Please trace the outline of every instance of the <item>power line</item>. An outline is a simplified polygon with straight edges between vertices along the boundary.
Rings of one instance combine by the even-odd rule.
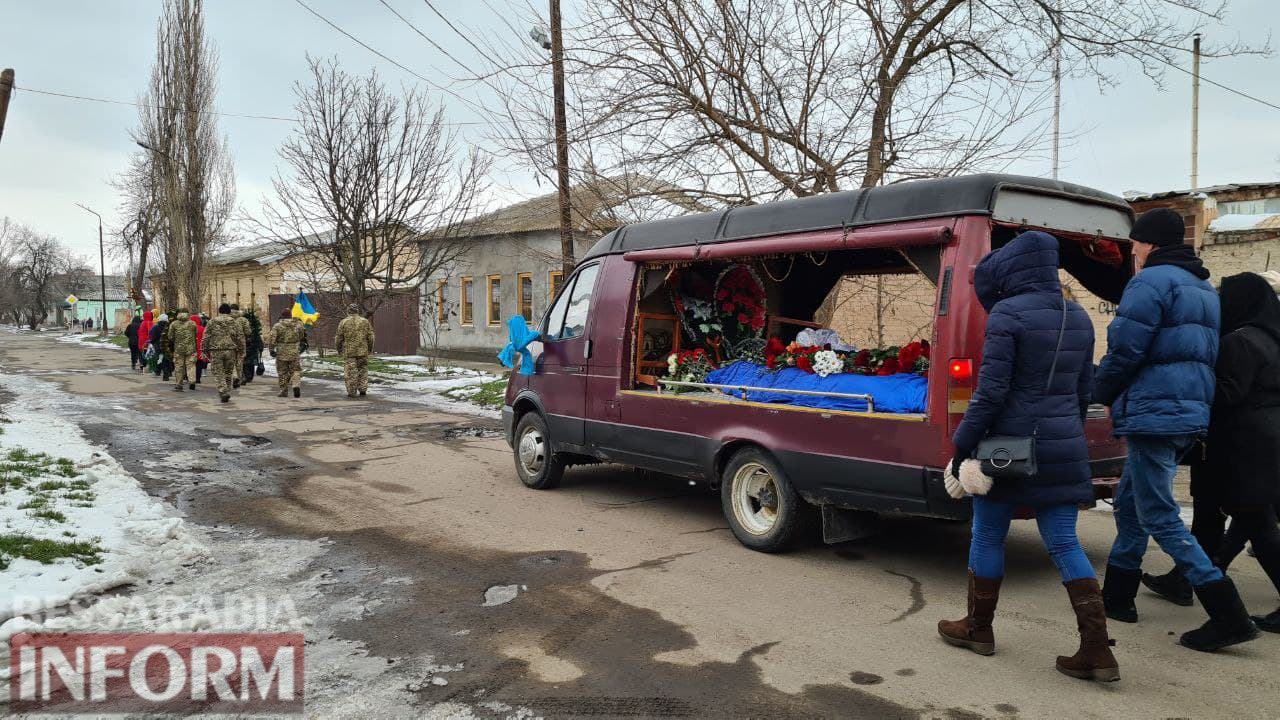
[[[1214,86],[1234,94],[1261,104],[1276,110],[1280,110],[1280,105],[1244,92],[1205,77],[1201,74],[1199,79],[1203,82]],[[1163,63],[1187,75],[1194,75],[1191,71],[1183,68],[1175,63],[1161,59]]]
[[[392,58],[356,37],[308,5],[302,0],[294,0],[297,4],[341,34],[376,55],[432,87],[451,96],[476,109],[483,111],[483,108],[476,103],[460,95],[452,90],[429,79]]]
[[[75,100],[135,107],[139,108],[169,110],[185,113],[184,109],[151,104],[105,98],[92,97],[15,85],[15,90]],[[193,110],[192,112],[223,117],[265,120],[296,123],[302,123],[300,119],[273,115],[221,112],[210,110]],[[452,126],[488,125],[488,121],[466,121],[452,122],[444,121],[441,125]]]

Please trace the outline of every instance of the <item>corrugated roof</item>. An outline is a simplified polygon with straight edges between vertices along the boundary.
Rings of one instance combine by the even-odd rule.
[[[1150,193],[1125,192],[1124,197],[1128,202],[1137,202],[1198,194],[1211,195],[1244,190],[1268,188],[1272,187],[1280,189],[1280,182],[1259,182],[1255,183],[1239,183],[1210,186],[1193,189],[1165,191]]]
[[[1230,214],[1217,217],[1209,224],[1208,231],[1216,234],[1229,233],[1241,233],[1271,230],[1280,230],[1280,213],[1268,213],[1264,214]]]
[[[249,246],[225,250],[212,258],[212,264],[218,266],[249,262],[256,262],[260,264],[267,264],[278,261],[295,253],[303,238],[307,239],[306,246],[314,246],[316,240],[324,242],[331,242],[334,236],[334,231],[330,230],[308,236],[300,236],[299,240],[287,241],[269,241]]]

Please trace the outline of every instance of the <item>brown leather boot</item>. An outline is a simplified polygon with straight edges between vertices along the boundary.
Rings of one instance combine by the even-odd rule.
[[[968,614],[964,619],[955,621],[941,620],[938,624],[938,632],[947,643],[955,646],[967,648],[978,654],[986,656],[994,654],[995,647],[992,623],[998,600],[1002,578],[988,578],[976,577],[970,568],[968,588]]]
[[[1106,626],[1106,614],[1100,588],[1095,578],[1085,578],[1064,583],[1076,615],[1080,639],[1080,648],[1074,656],[1058,656],[1056,666],[1060,672],[1073,677],[1107,682],[1120,680],[1118,664],[1110,648],[1115,644],[1109,637]]]

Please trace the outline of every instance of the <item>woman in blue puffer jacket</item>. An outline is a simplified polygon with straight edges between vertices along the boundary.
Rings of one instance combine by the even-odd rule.
[[[989,314],[977,389],[953,438],[957,453],[950,472],[959,476],[961,461],[970,457],[981,440],[989,435],[1035,436],[1037,475],[1025,480],[996,480],[987,495],[974,496],[969,568],[969,614],[961,621],[940,621],[938,631],[947,642],[985,654],[994,652],[993,619],[1004,571],[1004,543],[1016,508],[1033,508],[1042,539],[1061,575],[1077,617],[1082,642],[1075,656],[1057,658],[1057,668],[1065,674],[1086,679],[1119,680],[1118,664],[1111,652],[1100,588],[1093,570],[1079,543],[1075,528],[1079,507],[1094,502],[1083,422],[1091,394],[1094,332],[1086,312],[1077,304],[1065,299],[1059,279],[1058,239],[1044,232],[1025,232],[985,257],[976,268],[974,283],[978,299]]]

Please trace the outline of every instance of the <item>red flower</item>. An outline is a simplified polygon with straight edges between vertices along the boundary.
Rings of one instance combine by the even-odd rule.
[[[930,357],[930,351],[931,347],[929,342],[926,340],[921,340],[920,343],[922,350],[922,355],[927,358]]]
[[[862,368],[870,368],[870,352],[864,348],[858,352],[854,359],[854,366]]]
[[[770,369],[774,369],[775,367],[777,356],[775,355],[766,355],[766,366]]]
[[[796,358],[796,366],[800,369],[808,373],[813,373],[812,365],[808,356],[806,355],[801,355]]]
[[[716,293],[716,298],[723,300],[728,297],[729,293],[727,289],[723,288]]]
[[[786,348],[775,336],[768,339],[766,346],[765,353],[768,355],[775,355],[785,352]]]
[[[897,358],[890,357],[885,359],[878,372],[877,375],[885,376],[897,373],[900,369],[899,363]]]
[[[737,315],[737,319],[740,324],[748,324],[750,321],[750,317],[744,313],[740,313]]]

